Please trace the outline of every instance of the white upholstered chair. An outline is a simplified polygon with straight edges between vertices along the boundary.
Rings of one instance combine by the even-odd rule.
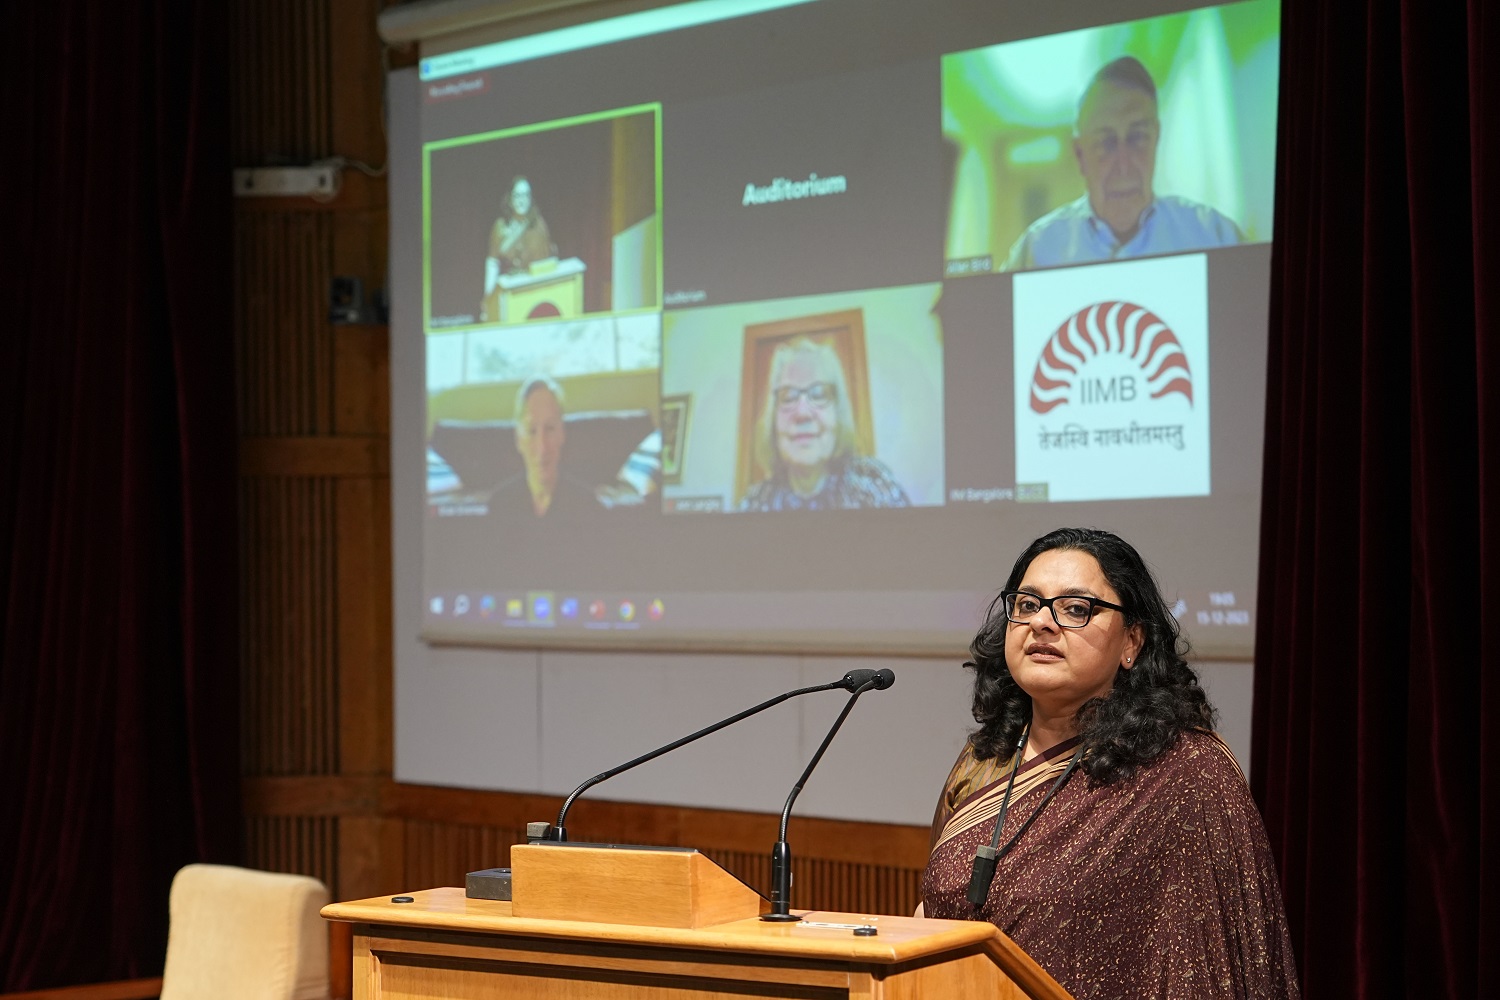
[[[160,1000],[325,1000],[329,995],[328,929],[318,911],[329,902],[329,892],[320,881],[309,877],[195,863],[178,871],[170,891],[170,928]]]

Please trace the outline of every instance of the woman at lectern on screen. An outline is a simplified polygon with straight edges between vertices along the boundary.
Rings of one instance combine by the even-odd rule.
[[[1274,863],[1262,821],[1237,762],[1212,727],[1215,714],[1189,664],[1177,623],[1136,549],[1113,534],[1093,529],[1059,529],[1039,538],[1022,553],[971,646],[975,679],[972,707],[979,729],[972,733],[947,779],[934,818],[932,852],[921,883],[925,916],[987,920],[997,925],[1077,998],[1297,998],[1299,989]]]
[[[766,477],[750,486],[739,504],[742,511],[769,511],[910,506],[909,498],[886,466],[877,459],[861,454],[843,365],[833,347],[800,337],[778,346],[770,358],[768,390],[756,428],[754,459]]]
[[[546,223],[537,209],[529,179],[518,175],[512,182],[502,208],[502,213],[495,221],[490,234],[486,265],[485,296],[493,291],[501,274],[526,271],[533,262],[555,256],[556,250]]]

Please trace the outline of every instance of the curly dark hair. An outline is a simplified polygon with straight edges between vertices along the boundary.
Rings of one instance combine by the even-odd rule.
[[[1149,569],[1133,546],[1108,531],[1088,528],[1062,528],[1038,538],[1019,556],[1003,589],[1016,590],[1034,558],[1050,550],[1077,550],[1093,556],[1125,608],[1125,625],[1141,627],[1144,639],[1132,670],[1118,669],[1111,693],[1084,703],[1076,717],[1086,754],[1079,766],[1095,781],[1106,784],[1133,775],[1137,769],[1169,750],[1185,730],[1213,727],[1216,715],[1185,656],[1189,649]],[[981,728],[969,736],[977,759],[990,759],[1010,754],[1031,714],[1031,697],[1013,680],[1005,659],[1005,638],[1010,626],[998,596],[987,611],[986,620],[970,646],[975,677],[972,710]]]

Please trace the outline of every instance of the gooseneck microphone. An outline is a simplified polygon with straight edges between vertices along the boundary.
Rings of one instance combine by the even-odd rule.
[[[825,691],[839,689],[856,692],[855,697],[882,674],[891,676],[881,686],[889,686],[894,676],[890,670],[877,671],[863,668],[849,671],[839,681],[797,689],[784,693],[726,719],[587,779],[572,791],[561,807],[556,824],[546,832],[545,839],[556,842],[567,842],[565,823],[567,814],[575,800],[586,790],[614,776],[795,697]],[[784,840],[785,818],[782,824]]]
[[[876,671],[867,670],[851,671],[846,676],[846,681],[859,674],[859,683],[788,796],[781,818],[778,837],[771,854],[771,911],[760,916],[763,921],[790,922],[802,919],[790,913],[791,853],[786,837],[790,813],[795,800],[859,697],[867,690],[883,690],[893,686],[895,679],[895,673],[887,667]]]

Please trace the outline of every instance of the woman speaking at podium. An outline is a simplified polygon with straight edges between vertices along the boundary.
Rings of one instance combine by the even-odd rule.
[[[484,287],[485,304],[481,306],[481,320],[493,319],[489,314],[488,300],[498,284],[501,275],[525,272],[534,263],[555,256],[556,252],[547,224],[536,207],[530,182],[525,176],[517,176],[512,181],[502,207],[502,214],[495,220],[489,236]]]
[[[976,675],[972,710],[978,724],[947,779],[935,816],[932,853],[921,884],[926,916],[992,921],[1077,998],[1298,998],[1299,992],[1279,888],[1262,820],[1231,752],[1212,730],[1214,712],[1184,656],[1185,644],[1152,576],[1134,547],[1111,533],[1089,529],[1059,529],[1036,540],[1021,554],[971,648]]]

